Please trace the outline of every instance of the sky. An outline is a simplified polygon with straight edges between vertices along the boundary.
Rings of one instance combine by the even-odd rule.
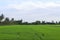
[[[52,20],[56,21],[60,21],[60,0],[0,0],[0,14],[4,13],[3,14],[6,16],[4,17],[9,17],[10,19],[13,18],[16,20],[24,19],[23,20],[23,21],[32,22],[37,20],[44,21],[44,20],[47,21],[52,21]]]

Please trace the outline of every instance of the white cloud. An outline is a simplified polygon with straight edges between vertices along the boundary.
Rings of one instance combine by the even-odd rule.
[[[44,2],[46,3],[39,1],[35,2],[29,1],[25,2],[27,1],[23,2],[19,4],[10,4],[6,7],[11,8],[13,8],[21,10],[23,9],[26,10],[30,10],[38,8],[49,8],[56,7],[60,7],[60,4],[59,3],[51,2]]]
[[[13,3],[6,5],[8,6],[0,7],[7,10],[3,10],[5,15],[8,17],[12,18],[13,17],[16,19],[20,19],[21,18],[26,21],[30,21],[29,22],[31,21],[40,20],[48,20],[46,21],[53,20],[60,20],[59,18],[60,16],[59,17],[60,13],[59,15],[60,11],[59,12],[60,8],[60,3],[53,2],[49,2],[35,1],[24,1],[20,3],[19,3],[15,1],[17,3]],[[11,16],[11,14],[12,14],[12,15]]]

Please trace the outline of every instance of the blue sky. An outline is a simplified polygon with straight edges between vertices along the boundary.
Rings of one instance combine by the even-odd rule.
[[[22,19],[25,21],[32,22],[32,21],[41,20],[42,21],[43,20],[48,21],[52,21],[52,20],[56,21],[60,21],[60,0],[0,0],[0,15],[2,13],[7,17],[11,18],[15,18],[15,20]]]

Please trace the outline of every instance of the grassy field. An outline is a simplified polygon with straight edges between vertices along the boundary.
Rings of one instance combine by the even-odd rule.
[[[0,40],[60,40],[60,25],[10,25],[8,26],[0,26]]]

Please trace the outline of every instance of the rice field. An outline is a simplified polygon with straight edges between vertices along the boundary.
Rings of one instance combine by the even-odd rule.
[[[8,25],[6,26],[0,26],[0,40],[60,40],[60,25]]]

